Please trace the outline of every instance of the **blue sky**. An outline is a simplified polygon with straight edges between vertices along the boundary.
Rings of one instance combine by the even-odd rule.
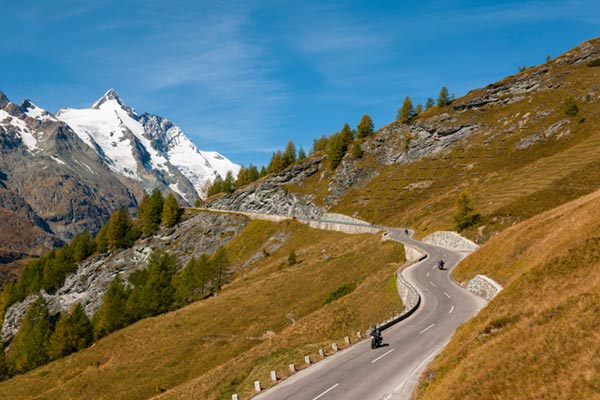
[[[180,126],[202,150],[217,150],[240,164],[267,164],[274,149],[284,148],[289,138],[308,151],[313,138],[340,130],[345,122],[355,127],[363,113],[369,113],[378,128],[392,121],[405,96],[409,95],[415,104],[437,96],[443,84],[457,97],[516,72],[521,65],[529,66],[543,63],[546,55],[556,56],[593,37],[600,36],[600,1],[468,1],[454,0],[432,1],[286,1],[102,0],[32,0],[25,2],[1,0],[3,37],[0,43],[0,90],[16,103],[26,98],[53,112],[63,107],[87,108],[109,88],[115,88],[127,104],[136,109],[164,116]]]

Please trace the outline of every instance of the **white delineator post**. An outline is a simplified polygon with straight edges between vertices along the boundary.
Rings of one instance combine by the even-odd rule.
[[[260,392],[262,390],[261,386],[260,381],[255,381],[254,384],[255,390],[256,392]]]
[[[305,363],[308,365],[312,364],[311,363],[311,359],[309,355],[305,356]]]
[[[239,400],[239,395],[237,394],[233,394],[232,396],[232,400]]]
[[[289,364],[289,368],[290,372],[296,372],[296,369],[295,364]]]
[[[277,377],[277,372],[274,370],[273,369],[270,373],[271,377],[271,380],[275,382],[276,382],[278,378]]]
[[[338,351],[338,347],[337,343],[332,343],[332,348],[334,351]]]
[[[324,350],[323,349],[319,349],[319,355],[323,357],[325,356]]]

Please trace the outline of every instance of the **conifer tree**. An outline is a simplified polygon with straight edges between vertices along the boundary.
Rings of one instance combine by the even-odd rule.
[[[7,361],[3,343],[0,340],[0,382],[5,380],[7,379],[11,376],[11,372]]]
[[[280,172],[285,168],[283,158],[283,154],[280,149],[276,152],[274,152],[271,160],[267,168],[267,172],[270,174],[276,173]]]
[[[106,224],[101,227],[95,238],[96,250],[101,254],[106,253],[108,250],[108,243],[107,238],[108,224]]]
[[[220,247],[210,259],[211,265],[214,272],[214,281],[215,291],[219,291],[224,283],[225,283],[230,271],[229,272],[230,263],[224,248]]]
[[[350,128],[349,124],[346,123],[340,132],[340,135],[346,149],[347,150],[350,144],[354,141],[355,137],[355,132]]]
[[[234,179],[232,171],[230,170],[231,171],[227,171],[227,173],[222,185],[222,192],[227,193],[231,193],[235,191],[235,179]]]
[[[410,97],[406,96],[401,107],[398,112],[397,116],[397,120],[403,123],[407,124],[412,120],[415,115],[415,111],[411,100]]]
[[[142,232],[143,236],[148,236],[153,234],[157,232],[160,226],[164,201],[162,193],[160,190],[155,190],[150,197],[147,203],[143,209],[143,214],[140,216],[142,220]]]
[[[289,141],[283,154],[282,160],[283,162],[283,168],[285,168],[292,164],[296,162],[296,149],[295,145],[292,140],[289,140]]]
[[[207,292],[213,272],[210,263],[209,258],[206,254],[202,254],[198,259],[192,257],[183,270],[178,273],[174,278],[174,285],[176,288],[176,296],[179,303],[182,304],[202,298]]]
[[[450,104],[451,103],[451,99],[448,90],[444,85],[440,91],[437,102],[438,107],[444,107]]]
[[[162,214],[161,219],[162,225],[169,227],[173,226],[179,222],[183,213],[183,209],[179,205],[176,198],[173,193],[169,193],[164,202]]]
[[[114,212],[109,220],[106,235],[108,249],[113,251],[115,250],[132,247],[133,239],[131,233],[133,225],[128,209],[123,208]]]
[[[219,176],[217,176],[207,190],[207,196],[213,196],[219,193],[223,193],[223,179]]]
[[[127,325],[127,316],[125,313],[128,296],[128,292],[123,285],[118,275],[111,283],[103,299],[102,305],[93,318],[94,326],[96,337],[100,338]]]
[[[71,309],[69,317],[71,323],[76,337],[77,337],[77,350],[80,350],[89,346],[93,343],[94,339],[94,333],[93,326],[90,320],[86,314],[82,305],[78,303]]]
[[[418,103],[415,107],[415,116],[417,116],[423,112],[423,105],[420,103]]]
[[[262,166],[261,167],[259,175],[259,178],[262,178],[266,176],[268,172],[267,173],[267,169],[264,165]]]
[[[426,102],[425,105],[425,110],[427,110],[434,106],[435,104],[435,100],[434,102],[433,98],[429,97]]]
[[[141,302],[145,305],[146,309],[145,316],[157,315],[167,311],[173,305],[175,290],[172,284],[172,278],[177,266],[174,258],[167,253],[157,250],[152,253],[148,265],[148,275],[141,292]]]
[[[454,216],[454,220],[457,231],[461,231],[477,224],[482,216],[479,213],[475,211],[470,194],[465,190],[460,193],[458,198],[456,202],[456,212]]]
[[[20,328],[13,341],[9,355],[11,361],[14,366],[16,372],[20,373],[28,371],[33,369],[48,362],[49,358],[47,353],[50,331],[49,316],[45,300],[40,296],[37,300],[33,302],[27,311]]]
[[[364,114],[361,119],[357,127],[357,137],[360,138],[364,138],[369,136],[373,133],[374,129],[374,125],[372,120],[370,116],[366,114]]]
[[[298,161],[302,161],[302,160],[306,159],[307,156],[305,151],[301,146],[298,152]]]
[[[313,141],[313,146],[311,150],[311,154],[314,154],[320,151],[323,151],[328,149],[328,144],[329,138],[325,135],[323,135],[319,138],[315,138]]]
[[[95,252],[96,248],[94,241],[88,231],[86,231],[78,235],[73,238],[70,244],[73,260],[76,262],[81,262],[87,258]]]
[[[358,143],[354,143],[352,149],[352,154],[355,159],[359,159],[363,157],[364,153],[361,147],[360,143],[356,142]]]
[[[328,141],[327,150],[327,156],[330,168],[334,171],[340,163],[344,156],[347,150],[347,146],[346,143],[342,137],[341,133],[338,133],[331,136]]]
[[[76,336],[68,314],[66,313],[61,313],[60,317],[50,338],[48,348],[48,355],[50,360],[55,360],[66,356],[78,350],[78,341]]]

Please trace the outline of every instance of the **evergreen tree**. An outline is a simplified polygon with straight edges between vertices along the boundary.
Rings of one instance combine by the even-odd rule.
[[[435,100],[434,102],[433,98],[429,97],[426,102],[425,105],[425,110],[427,110],[434,106],[435,104]]]
[[[0,382],[5,380],[9,378],[11,376],[11,372],[6,357],[3,344],[0,340]]]
[[[106,253],[108,250],[108,243],[107,238],[108,224],[106,224],[101,227],[95,238],[96,250],[101,254]]]
[[[183,270],[178,273],[174,278],[174,285],[176,289],[176,297],[179,304],[185,304],[191,301],[203,298],[208,291],[210,282],[212,278],[213,272],[208,255],[202,254],[198,259],[192,257]]]
[[[283,154],[280,149],[276,152],[274,152],[271,160],[267,168],[267,173],[272,174],[280,172],[285,168],[283,158]]]
[[[415,115],[415,111],[411,100],[410,97],[407,96],[404,100],[402,105],[398,112],[397,116],[397,120],[405,124],[407,124],[412,120]]]
[[[48,312],[45,301],[41,295],[36,301],[31,304],[21,324],[21,326],[13,341],[9,355],[11,361],[17,373],[22,373],[33,369],[48,362],[49,358],[47,352],[50,333],[50,328]]]
[[[355,159],[359,159],[363,157],[364,153],[361,147],[360,143],[356,142],[358,143],[354,143],[352,150],[352,154]]]
[[[357,137],[360,138],[364,138],[369,136],[373,134],[374,129],[374,125],[372,120],[370,116],[366,114],[364,114],[361,119],[357,127]]]
[[[567,96],[564,102],[563,109],[563,110],[566,116],[572,117],[576,117],[579,113],[579,107],[576,102],[574,98],[571,96]]]
[[[103,299],[102,305],[94,316],[93,320],[96,337],[100,338],[127,325],[127,316],[125,313],[128,296],[128,292],[123,285],[118,275],[111,283]]]
[[[66,356],[78,350],[78,341],[68,314],[66,313],[61,313],[60,317],[50,338],[48,348],[48,355],[51,360],[55,360]]]
[[[173,226],[179,222],[183,213],[183,209],[179,205],[176,198],[173,193],[169,193],[164,202],[162,214],[161,219],[162,225],[169,227]]]
[[[146,309],[145,316],[153,316],[168,311],[173,304],[175,299],[175,290],[172,284],[172,278],[177,268],[175,260],[171,255],[157,250],[152,253],[148,265],[148,275],[142,288],[141,295],[141,302],[145,305]]]
[[[259,178],[263,178],[263,177],[267,176],[267,168],[263,165],[260,170],[259,177]]]
[[[80,262],[86,259],[96,251],[96,245],[89,232],[86,231],[78,235],[73,238],[70,244],[72,251],[72,257],[75,262]]]
[[[456,202],[456,213],[453,218],[454,218],[455,227],[459,231],[466,229],[475,225],[480,221],[481,215],[475,211],[470,194],[466,191],[462,191],[459,196]]]
[[[294,250],[292,250],[289,254],[288,256],[287,263],[290,266],[297,264],[297,259],[296,254]]]
[[[119,249],[130,248],[133,244],[133,240],[131,232],[133,227],[133,223],[128,210],[123,208],[114,212],[109,220],[106,235],[107,244],[109,250],[114,251]]]
[[[86,314],[82,305],[78,303],[71,309],[69,317],[72,326],[77,340],[77,350],[80,350],[89,346],[94,342],[94,331],[92,323]]]
[[[292,140],[289,140],[289,141],[283,154],[282,160],[283,162],[283,168],[285,168],[292,164],[296,162],[296,149],[295,145]]]
[[[451,103],[451,99],[448,90],[444,85],[440,91],[437,102],[438,107],[444,107],[450,104]]]
[[[334,171],[340,163],[344,156],[347,150],[347,146],[341,134],[338,133],[331,136],[328,141],[328,147],[327,156],[330,168]]]
[[[227,193],[233,193],[235,190],[235,180],[233,176],[232,170],[228,170],[225,178],[222,184],[222,192]]]
[[[160,190],[155,190],[150,197],[143,209],[143,213],[138,217],[142,219],[142,232],[143,236],[148,236],[157,232],[160,226],[164,201],[162,193]]]
[[[417,116],[423,112],[423,105],[420,103],[418,103],[415,107],[415,116]]]
[[[301,161],[307,158],[307,157],[306,153],[302,147],[301,146],[298,152],[298,161]]]
[[[212,268],[214,272],[214,283],[215,291],[219,291],[224,283],[225,283],[230,273],[229,269],[230,263],[224,248],[220,247],[215,253],[210,260]]]
[[[323,135],[319,138],[315,138],[313,141],[313,146],[311,150],[311,154],[314,154],[320,151],[323,151],[328,149],[328,144],[329,138],[325,135]]]
[[[355,137],[355,132],[350,128],[349,124],[346,123],[340,132],[340,135],[346,149],[347,150],[350,144],[354,141]]]
[[[223,179],[219,176],[217,176],[207,190],[207,196],[213,196],[219,193],[223,193]]]

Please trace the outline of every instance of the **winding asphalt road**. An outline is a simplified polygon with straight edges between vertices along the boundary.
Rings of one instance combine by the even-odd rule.
[[[388,400],[409,399],[416,386],[420,374],[428,363],[442,350],[460,324],[470,319],[485,305],[485,301],[453,283],[449,276],[449,272],[463,256],[450,250],[413,240],[402,230],[388,229],[390,239],[418,247],[428,253],[429,257],[404,271],[405,278],[418,290],[422,298],[420,307],[413,315],[383,332],[383,346],[374,350],[370,350],[370,340],[364,340],[296,374],[253,398],[261,400],[329,400],[333,399],[354,400]],[[445,262],[446,270],[438,270],[437,263],[442,258]]]

